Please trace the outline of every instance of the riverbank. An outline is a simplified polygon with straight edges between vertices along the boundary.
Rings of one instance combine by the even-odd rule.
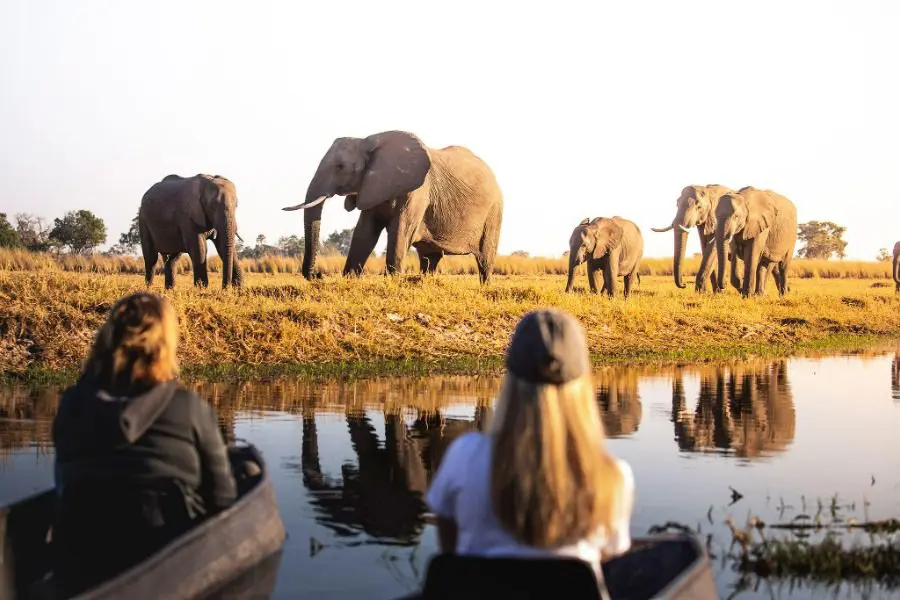
[[[887,282],[858,279],[794,279],[790,295],[743,300],[732,290],[717,296],[676,289],[670,277],[647,276],[628,302],[584,293],[584,276],[578,278],[582,293],[564,294],[565,278],[557,275],[496,277],[490,286],[481,287],[474,276],[407,277],[394,279],[371,275],[356,280],[329,276],[311,283],[296,275],[247,274],[246,287],[238,291],[218,289],[212,277],[210,289],[193,289],[190,276],[178,276],[175,290],[166,293],[177,307],[182,338],[180,354],[186,376],[257,377],[292,375],[303,377],[362,376],[396,373],[493,372],[501,370],[503,353],[515,323],[526,312],[540,306],[556,306],[573,313],[586,325],[591,352],[596,364],[705,361],[730,357],[784,355],[807,349],[852,350],[900,336],[900,300]],[[142,276],[48,271],[0,271],[0,370],[6,379],[70,378],[80,366],[95,333],[114,302],[123,295],[144,288]],[[162,292],[161,277],[152,289]]]

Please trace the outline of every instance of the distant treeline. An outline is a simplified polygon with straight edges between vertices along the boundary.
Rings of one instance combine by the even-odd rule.
[[[140,257],[124,256],[60,254],[13,249],[0,249],[0,271],[26,271],[49,270],[109,274],[144,274],[144,264]],[[891,263],[886,261],[846,261],[794,259],[790,266],[791,277],[837,279],[841,278],[862,279],[891,279]],[[539,276],[544,275],[566,275],[568,267],[567,258],[547,258],[513,255],[497,257],[494,273],[501,275]],[[299,273],[302,257],[280,256],[264,256],[257,258],[241,258],[240,263],[244,272],[266,274]],[[445,256],[439,266],[439,273],[477,275],[478,271],[473,256]],[[669,258],[643,258],[640,272],[642,276],[672,276],[673,260]],[[316,266],[325,274],[341,273],[345,260],[343,255],[321,256]],[[384,256],[372,256],[366,263],[365,272],[374,274],[384,271]],[[404,272],[417,273],[419,269],[417,256],[414,250],[407,255],[404,265]],[[685,259],[684,272],[689,277],[695,276],[701,260],[697,256]],[[191,267],[190,259],[184,254],[175,268],[178,274],[189,274]],[[210,272],[220,272],[221,260],[214,255],[207,260]],[[157,272],[161,272],[162,260],[157,262]]]

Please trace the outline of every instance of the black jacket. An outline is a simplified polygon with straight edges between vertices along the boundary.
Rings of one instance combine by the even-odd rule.
[[[57,573],[69,594],[84,589],[142,559],[189,528],[202,516],[213,514],[231,505],[236,500],[236,484],[214,409],[194,393],[172,382],[157,385],[145,393],[129,398],[116,398],[81,381],[64,392],[52,427],[56,456],[55,474],[58,503],[54,537]]]
[[[77,384],[64,392],[52,427],[56,455],[56,486],[63,489],[74,482],[86,480],[110,480],[152,484],[171,479],[178,480],[200,495],[208,512],[216,512],[231,505],[236,497],[236,485],[214,409],[194,393],[173,381],[158,385],[143,394],[130,398],[114,398],[85,384]]]

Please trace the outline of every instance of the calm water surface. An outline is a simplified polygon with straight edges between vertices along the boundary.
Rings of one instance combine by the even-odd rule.
[[[598,400],[612,451],[633,465],[638,492],[631,534],[644,536],[650,527],[672,521],[698,529],[715,557],[717,584],[722,597],[753,598],[900,598],[900,593],[891,590],[742,578],[724,558],[732,538],[724,519],[729,516],[742,525],[751,513],[769,523],[789,521],[800,513],[816,514],[818,498],[828,505],[836,492],[843,516],[874,519],[900,517],[900,354],[871,351],[862,355],[753,361],[709,366],[650,368],[613,367],[597,370]],[[426,523],[422,496],[448,444],[459,434],[488,424],[500,378],[447,376],[311,383],[288,380],[234,384],[197,383],[194,388],[217,407],[226,434],[256,443],[268,460],[288,536],[278,575],[274,598],[390,598],[414,589],[437,542],[434,528]],[[59,389],[0,389],[0,502],[7,503],[51,485],[53,452],[48,440]],[[744,495],[733,505],[730,487]]]

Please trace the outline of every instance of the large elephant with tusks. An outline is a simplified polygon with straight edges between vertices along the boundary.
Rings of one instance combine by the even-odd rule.
[[[678,288],[685,288],[686,284],[682,282],[682,267],[684,262],[688,235],[692,226],[696,227],[700,240],[704,261],[712,261],[709,276],[713,291],[718,291],[716,263],[717,258],[714,245],[709,243],[714,237],[716,225],[715,214],[720,197],[734,191],[730,188],[717,184],[709,185],[689,185],[684,188],[676,203],[677,209],[672,222],[668,227],[650,229],[655,232],[666,232],[674,229],[674,249],[673,272],[675,284]],[[702,276],[702,271],[698,271],[695,283],[696,291],[701,292],[706,290],[707,279]]]
[[[345,196],[344,206],[346,211],[360,210],[343,271],[344,275],[361,273],[383,230],[387,229],[386,267],[389,274],[398,273],[409,247],[416,247],[422,272],[434,272],[443,255],[474,254],[482,283],[489,281],[497,251],[503,210],[503,197],[493,172],[485,162],[465,147],[453,146],[437,149],[427,147],[416,135],[401,131],[387,131],[364,138],[343,137],[335,139],[321,161],[308,187],[305,202],[282,210],[304,209],[305,245],[302,273],[308,279],[321,276],[315,272],[323,202],[334,195]]]

